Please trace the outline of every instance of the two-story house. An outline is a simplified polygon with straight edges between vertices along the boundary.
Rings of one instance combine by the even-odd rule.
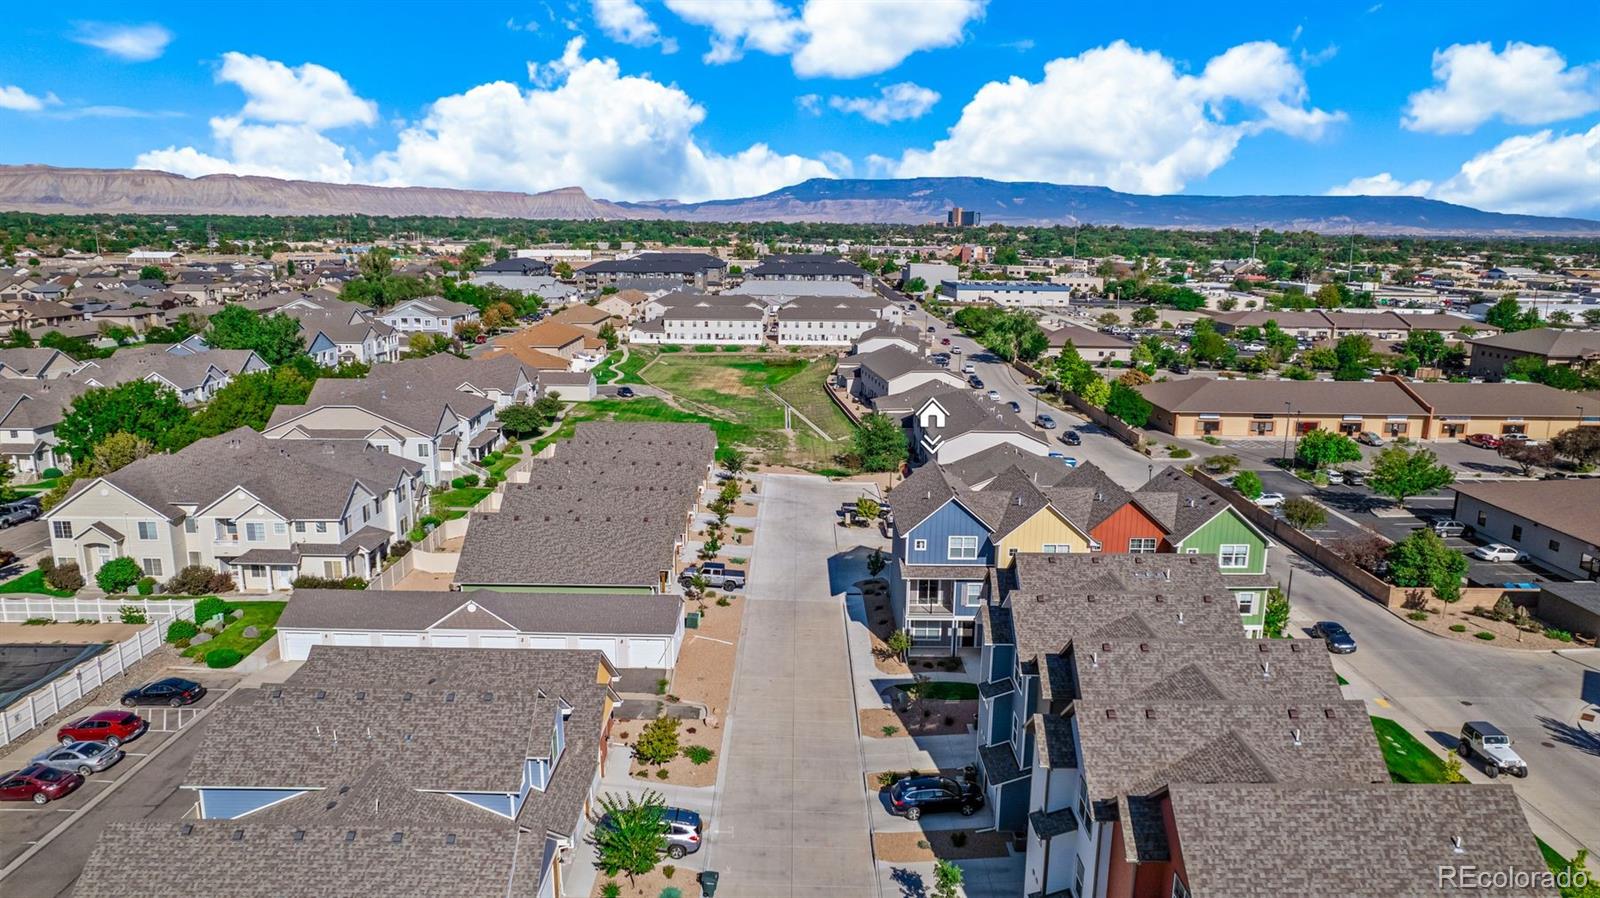
[[[884,322],[881,303],[826,296],[799,296],[779,306],[775,313],[777,340],[780,345],[815,346],[850,346],[865,332]]]
[[[376,316],[376,320],[387,325],[404,336],[414,333],[429,333],[449,336],[454,334],[457,326],[479,321],[479,309],[467,304],[444,299],[438,296],[427,296],[402,302]]]
[[[320,365],[333,368],[350,362],[374,365],[398,360],[402,344],[400,332],[388,324],[373,318],[371,312],[346,303],[341,303],[345,308],[311,311],[287,306],[283,311],[299,321],[307,352]]]
[[[92,387],[108,387],[139,380],[149,381],[173,390],[186,405],[206,402],[240,375],[267,371],[270,367],[253,350],[233,350],[211,349],[197,353],[184,348],[172,350],[185,344],[171,346],[147,346],[126,348],[107,358],[88,360],[71,377]]]
[[[81,363],[57,349],[39,348],[14,348],[0,349],[0,377],[9,380],[53,380],[66,377],[81,368]]]
[[[149,456],[107,475],[78,483],[66,498],[45,514],[53,555],[60,562],[76,562],[90,580],[102,565],[118,557],[133,558],[147,576],[164,580],[186,566],[201,565],[234,574],[241,590],[263,592],[289,589],[295,576],[375,576],[390,546],[416,524],[423,485],[421,464],[352,441],[272,441],[246,427],[228,433],[196,442],[176,453]]]
[[[74,398],[89,388],[86,384],[69,378],[38,381],[0,379],[0,451],[10,462],[19,478],[34,481],[51,468],[64,469],[70,466],[72,459],[57,450],[58,442],[54,432]]]
[[[128,870],[149,865],[133,895],[200,893],[255,898],[301,895],[413,894],[444,898],[478,898],[487,894],[554,898],[580,889],[577,848],[591,831],[588,819],[615,707],[617,670],[597,651],[317,646],[285,683],[254,691],[217,710],[179,783],[195,798],[195,811],[183,820],[114,823],[100,836],[74,888],[84,896],[128,895]]]

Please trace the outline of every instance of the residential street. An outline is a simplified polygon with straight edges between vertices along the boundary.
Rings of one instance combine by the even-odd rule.
[[[845,640],[842,594],[851,583],[866,576],[863,552],[844,559],[838,554],[852,547],[853,533],[835,527],[835,508],[862,493],[861,484],[834,484],[817,477],[764,476],[759,532],[763,534],[751,566],[745,615],[707,855],[706,867],[722,872],[722,893],[739,896],[830,896],[860,898],[876,891],[850,662]]]

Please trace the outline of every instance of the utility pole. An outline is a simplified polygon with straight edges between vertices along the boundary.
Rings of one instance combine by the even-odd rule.
[[[1286,409],[1282,456],[1285,461],[1286,468],[1289,459],[1288,452],[1288,444],[1289,432],[1292,428],[1292,420],[1291,413],[1292,401],[1286,401],[1285,404]]]

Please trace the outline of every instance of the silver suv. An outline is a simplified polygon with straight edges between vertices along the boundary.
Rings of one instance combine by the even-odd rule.
[[[702,845],[702,819],[700,814],[691,810],[667,806],[662,817],[667,827],[666,840],[666,852],[670,858],[677,859],[699,851]]]
[[[1469,721],[1463,725],[1459,739],[1457,750],[1462,758],[1469,759],[1475,754],[1482,760],[1485,774],[1493,779],[1503,771],[1520,778],[1528,776],[1528,766],[1512,747],[1512,738],[1489,722],[1481,721]]]

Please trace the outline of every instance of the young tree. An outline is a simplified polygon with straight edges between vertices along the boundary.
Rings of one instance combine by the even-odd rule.
[[[1154,408],[1136,389],[1119,380],[1110,385],[1109,394],[1105,407],[1107,413],[1123,421],[1133,427],[1144,427]]]
[[[1442,333],[1430,330],[1412,330],[1403,345],[1404,351],[1414,356],[1424,365],[1435,366],[1446,356],[1448,348]]]
[[[1349,334],[1339,339],[1333,350],[1336,360],[1334,371],[1334,381],[1357,381],[1366,379],[1373,354],[1371,342],[1366,336],[1358,334]]]
[[[598,337],[605,342],[608,351],[615,351],[619,345],[620,341],[616,328],[611,322],[604,323],[598,333]]]
[[[647,789],[641,797],[621,796],[606,792],[598,801],[599,813],[591,818],[592,825],[590,840],[596,849],[596,864],[610,876],[625,872],[631,883],[636,876],[648,873],[655,868],[666,849],[665,803],[660,794]]]
[[[924,279],[920,277],[914,277],[903,284],[903,291],[912,296],[924,294],[928,291],[928,287]]]
[[[146,265],[141,267],[138,276],[139,280],[151,280],[166,283],[168,279],[167,273],[161,267],[153,265]]]
[[[1485,323],[1506,332],[1513,332],[1538,327],[1539,321],[1537,312],[1533,308],[1523,311],[1514,294],[1507,294],[1485,312]]]
[[[859,456],[863,468],[870,472],[894,471],[908,460],[908,441],[904,430],[895,420],[881,413],[872,413],[865,416],[853,437],[855,454]]]
[[[870,576],[877,577],[887,565],[887,560],[880,550],[875,549],[868,557],[867,562],[867,568]]]
[[[1158,319],[1159,314],[1155,308],[1151,306],[1146,305],[1136,308],[1132,313],[1132,321],[1140,326],[1147,327]]]
[[[1369,483],[1374,492],[1394,499],[1397,505],[1403,506],[1407,498],[1436,490],[1453,483],[1456,478],[1448,466],[1438,462],[1437,456],[1431,451],[1424,449],[1409,450],[1401,446],[1392,446],[1381,451],[1374,462]]]
[[[1582,426],[1563,431],[1552,440],[1552,445],[1556,452],[1582,465],[1593,465],[1600,461],[1600,427]]]
[[[855,509],[857,516],[869,520],[875,519],[879,514],[881,507],[880,503],[868,497],[863,496],[857,499]]]
[[[722,466],[732,475],[736,477],[745,470],[748,460],[746,453],[736,448],[728,450]]]
[[[1304,531],[1320,527],[1326,522],[1327,516],[1323,506],[1311,499],[1297,496],[1286,501],[1282,508],[1284,519],[1297,529]]]
[[[541,433],[549,420],[531,405],[517,404],[505,407],[497,413],[497,417],[506,433],[520,439],[535,436]]]
[[[179,448],[199,439],[219,435],[239,427],[249,427],[256,430],[264,429],[276,407],[282,404],[300,404],[305,402],[314,384],[291,365],[270,370],[238,376],[215,395],[205,407],[191,416],[186,427],[180,428],[173,434],[170,448]]]
[[[1283,638],[1289,621],[1290,606],[1287,598],[1279,588],[1273,587],[1268,592],[1263,625],[1264,635],[1268,638]]]
[[[1077,392],[1084,401],[1095,408],[1104,408],[1110,400],[1111,394],[1111,385],[1104,379],[1096,375],[1091,375],[1090,379],[1083,385],[1083,389]]]
[[[912,641],[909,631],[902,629],[893,631],[885,641],[885,647],[895,658],[903,660],[912,646]]]
[[[635,747],[635,754],[643,763],[664,764],[676,757],[680,749],[679,732],[679,719],[670,717],[661,717],[651,721],[642,729]]]
[[[1362,457],[1358,444],[1346,435],[1318,428],[1301,436],[1296,447],[1296,458],[1302,464],[1318,470],[1333,464],[1359,461]]]
[[[1233,481],[1233,488],[1243,496],[1253,501],[1261,496],[1263,492],[1263,484],[1258,474],[1253,471],[1245,470],[1236,475]]]
[[[962,868],[950,861],[943,858],[936,858],[934,873],[934,888],[931,894],[932,898],[959,898],[964,879],[964,872]]]
[[[1522,476],[1529,476],[1535,467],[1551,467],[1555,462],[1557,450],[1548,444],[1534,444],[1527,441],[1507,441],[1502,444],[1498,451],[1500,456],[1518,465]]]
[[[1449,546],[1431,530],[1425,528],[1414,531],[1403,540],[1390,547],[1388,554],[1390,577],[1397,585],[1416,587],[1433,587],[1436,597],[1446,602],[1454,602],[1459,598],[1462,578],[1467,574],[1469,567],[1467,557]]]
[[[173,390],[149,381],[138,380],[112,387],[91,389],[76,397],[55,430],[60,445],[75,461],[88,459],[101,441],[115,433],[125,433],[141,437],[162,448],[170,447],[174,435],[189,419],[191,414]]]

